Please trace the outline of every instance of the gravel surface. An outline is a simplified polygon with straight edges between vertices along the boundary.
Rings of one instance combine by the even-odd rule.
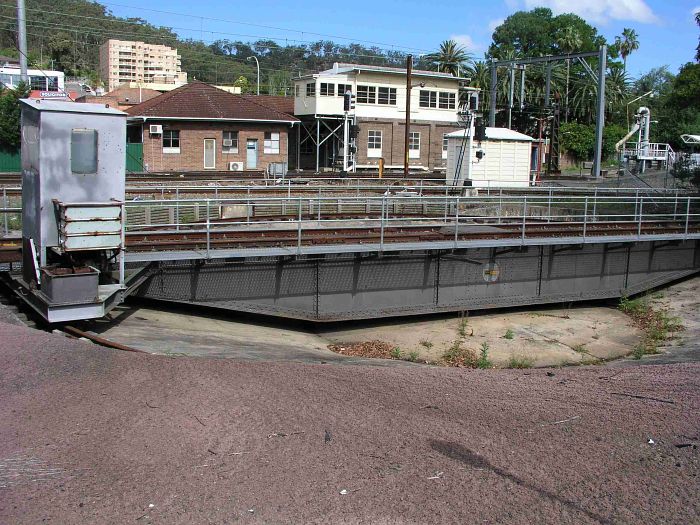
[[[685,364],[611,369],[598,367],[553,370],[471,370],[425,367],[384,367],[258,362],[144,355],[115,351],[26,328],[0,324],[0,523],[439,523],[699,523],[700,515],[699,482],[700,364]]]

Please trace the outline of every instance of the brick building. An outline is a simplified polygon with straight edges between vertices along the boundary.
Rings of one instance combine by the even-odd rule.
[[[289,131],[300,122],[295,117],[274,108],[279,101],[266,101],[265,97],[256,98],[229,93],[202,82],[195,81],[128,109],[128,143],[143,143],[143,166],[148,171],[199,171],[266,170],[272,164],[289,166]]]
[[[76,98],[76,102],[87,103],[94,103],[107,104],[111,107],[123,111],[125,111],[131,107],[161,95],[162,92],[146,88],[136,88],[120,87],[102,95],[84,95]]]

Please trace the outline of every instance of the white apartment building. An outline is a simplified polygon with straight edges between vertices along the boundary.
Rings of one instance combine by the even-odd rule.
[[[163,91],[172,90],[187,83],[187,73],[181,70],[181,59],[176,50],[167,46],[136,41],[129,41],[110,39],[100,47],[100,72],[103,80],[107,85],[109,92],[120,86],[133,87],[143,87]]]
[[[405,152],[406,70],[401,68],[335,63],[332,69],[295,79],[295,115],[305,123],[299,136],[298,153],[303,168],[313,168],[314,164],[320,169],[337,167],[343,151],[344,94],[349,90],[355,95],[355,108],[349,113],[358,128],[356,142],[356,168],[373,169],[382,157],[387,168],[398,168],[403,166]],[[412,76],[409,153],[409,162],[413,170],[445,170],[447,155],[447,134],[459,129],[458,116],[460,89],[472,89],[459,86],[464,80],[448,74],[431,71],[413,70]]]

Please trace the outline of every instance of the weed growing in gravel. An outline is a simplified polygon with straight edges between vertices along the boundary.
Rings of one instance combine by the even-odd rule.
[[[413,362],[417,361],[419,354],[417,351],[411,351],[408,355],[406,359],[411,362]]]
[[[395,347],[391,350],[391,354],[390,354],[393,359],[401,359],[402,355],[401,351],[399,347]]]
[[[518,356],[512,355],[508,361],[507,368],[518,369],[526,369],[530,368],[534,365],[534,361],[532,358],[524,356]]]
[[[447,351],[442,356],[443,361],[449,366],[475,368],[478,360],[476,353],[472,350],[467,348],[463,348],[461,339],[457,339]]]
[[[585,347],[585,344],[577,344],[572,347],[572,350],[578,353],[582,353],[583,354],[588,353]]]
[[[512,340],[513,339],[515,334],[514,334],[513,330],[509,328],[510,329],[507,329],[503,337],[504,338],[510,340]]]
[[[461,338],[466,337],[467,333],[466,329],[467,329],[468,322],[468,318],[462,318],[460,321],[458,328],[458,333]]]
[[[433,347],[433,343],[432,342],[427,340],[422,340],[424,341],[420,341],[420,345],[429,350]]]
[[[642,342],[634,347],[632,354],[635,359],[640,359],[643,355],[658,353],[658,345],[668,339],[672,338],[674,333],[682,330],[683,326],[677,317],[670,316],[666,310],[655,310],[649,302],[648,297],[642,297],[632,300],[624,296],[620,301],[619,309],[631,317],[634,322],[644,333]]]
[[[488,357],[489,346],[487,342],[483,342],[481,346],[481,352],[479,357],[477,361],[477,367],[481,369],[487,369],[492,367],[492,364]]]

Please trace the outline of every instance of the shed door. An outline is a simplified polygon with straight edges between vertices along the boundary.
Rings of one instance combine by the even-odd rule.
[[[216,169],[216,139],[204,139],[204,169]]]

